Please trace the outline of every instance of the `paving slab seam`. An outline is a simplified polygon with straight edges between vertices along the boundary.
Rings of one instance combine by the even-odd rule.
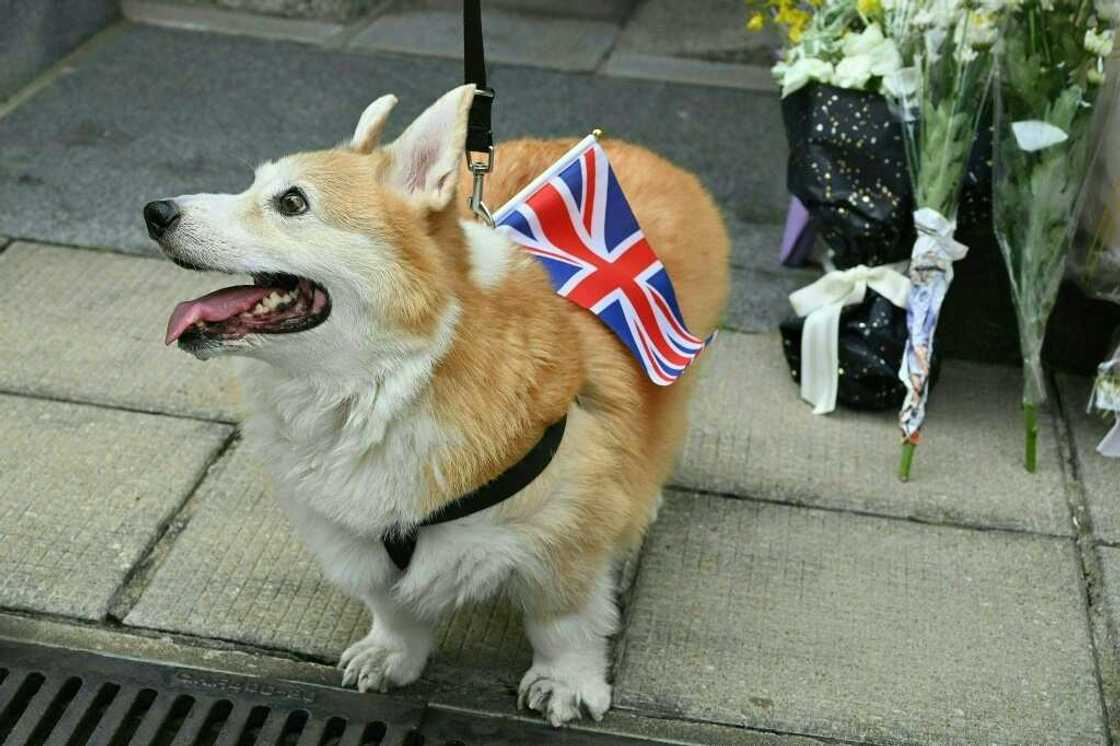
[[[1074,535],[1074,545],[1078,560],[1089,635],[1108,743],[1113,745],[1120,736],[1120,656],[1115,642],[1120,641],[1120,634],[1110,617],[1104,597],[1103,569],[1094,538],[1093,520],[1081,480],[1080,454],[1073,439],[1067,404],[1062,398],[1060,390],[1052,376],[1048,381],[1057,412],[1054,426],[1059,432],[1056,439],[1062,452],[1061,466],[1067,470],[1066,493]]]
[[[745,502],[849,515],[865,518],[872,518],[931,527],[955,529],[983,533],[992,533],[1065,540],[1072,540],[1069,534],[1061,534],[1010,527],[988,526],[963,522],[950,522],[926,520],[919,517],[887,514],[853,508],[822,504],[811,504],[794,500],[759,497],[754,495],[744,495],[707,489],[689,485],[672,482],[667,487],[701,495]]]
[[[330,51],[351,51],[351,44],[361,33],[370,27],[379,17],[383,15],[395,4],[395,0],[383,0],[377,3],[362,17],[348,23],[343,31],[328,42],[322,46]]]
[[[619,18],[617,22],[618,31],[600,59],[592,69],[593,74],[599,75],[607,65],[610,59],[617,49],[621,39],[628,25],[633,19],[642,2],[634,2],[628,8],[621,18]]]
[[[701,725],[715,725],[723,727],[738,729],[746,732],[785,737],[793,737],[805,739],[822,744],[849,746],[896,746],[888,742],[869,740],[853,740],[794,731],[786,731],[712,720],[706,720],[676,713],[653,710],[641,710],[628,706],[614,705],[611,709],[650,719],[680,722]]]
[[[648,542],[643,538],[642,543],[626,561],[621,570],[619,583],[621,587],[616,602],[620,612],[619,627],[611,643],[608,671],[609,680],[613,681],[623,662],[625,651],[625,641],[633,611],[632,599],[635,591],[636,579],[641,571],[641,563]]]
[[[9,97],[0,101],[0,120],[26,103],[64,74],[76,63],[96,49],[119,36],[127,26],[127,21],[117,20],[96,33],[46,69]]]
[[[0,387],[0,395],[65,404],[70,404],[108,410],[163,417],[200,422],[236,426],[240,424],[238,421],[203,417],[193,415],[146,409],[137,407],[104,403],[28,392]]]
[[[109,246],[81,245],[61,243],[31,236],[12,236],[8,238],[9,245],[22,244],[30,244],[50,248],[58,248],[76,251],[84,251],[138,259],[171,262],[161,254],[147,254],[132,252]],[[142,230],[138,217],[138,225],[137,230]]]
[[[158,568],[169,552],[172,544],[188,523],[195,507],[194,497],[214,467],[239,439],[239,432],[234,430],[210,458],[186,493],[184,498],[167,520],[157,527],[152,538],[136,562],[128,571],[108,604],[108,618],[112,621],[123,620],[147,587]]]

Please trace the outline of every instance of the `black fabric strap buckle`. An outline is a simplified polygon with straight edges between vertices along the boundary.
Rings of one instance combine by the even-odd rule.
[[[489,482],[457,499],[426,518],[408,532],[390,528],[382,537],[382,542],[391,560],[402,572],[407,570],[416,546],[420,528],[457,520],[489,508],[513,496],[531,484],[551,462],[560,445],[566,426],[566,415],[547,428],[538,442],[518,461]]]
[[[494,155],[491,122],[491,111],[495,93],[487,84],[481,20],[481,0],[464,0],[463,6],[464,70],[465,83],[475,84],[475,95],[469,112],[465,145],[465,155],[468,167],[473,177],[473,187],[469,202],[470,209],[482,221],[493,228],[494,222],[491,214],[483,201],[484,176],[493,169]],[[485,160],[474,157],[477,153],[485,154]]]
[[[468,128],[466,140],[466,149],[469,160],[471,152],[489,153],[493,144],[491,126],[491,109],[495,93],[487,84],[486,70],[481,19],[481,0],[464,0],[463,5],[464,71],[464,82],[476,85],[476,92],[468,117]]]

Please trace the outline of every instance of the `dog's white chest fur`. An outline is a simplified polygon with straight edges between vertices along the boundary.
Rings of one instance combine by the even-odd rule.
[[[365,598],[372,590],[392,595],[426,618],[448,607],[491,596],[516,567],[524,571],[532,567],[531,550],[523,538],[497,524],[492,510],[447,524],[425,528],[406,575],[399,577],[379,542],[384,531],[397,524],[410,524],[424,518],[416,513],[432,488],[425,474],[431,474],[432,453],[455,436],[440,429],[422,405],[391,386],[371,389],[367,396],[336,401],[333,394],[308,381],[292,378],[272,367],[249,363],[241,369],[242,385],[252,413],[244,428],[249,444],[263,461],[277,495],[297,531],[320,560],[328,578],[352,595]]]
[[[392,383],[370,384],[366,391],[343,395],[319,383],[289,376],[269,366],[250,363],[240,377],[252,413],[246,424],[246,437],[265,464],[280,498],[286,503],[296,503],[332,522],[364,536],[376,536],[392,524],[413,522],[420,518],[415,511],[432,487],[424,476],[431,454],[447,436],[413,398]]]

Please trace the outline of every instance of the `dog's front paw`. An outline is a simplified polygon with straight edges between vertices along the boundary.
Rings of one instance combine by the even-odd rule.
[[[426,654],[418,654],[409,650],[406,645],[387,640],[373,632],[344,650],[337,667],[343,671],[342,687],[356,686],[360,692],[374,691],[385,692],[391,687],[404,686],[418,680],[426,661]]]
[[[540,713],[556,728],[581,717],[583,708],[597,721],[601,719],[611,704],[611,687],[601,676],[574,668],[570,670],[563,667],[534,665],[523,677],[519,686],[518,709],[527,707]]]

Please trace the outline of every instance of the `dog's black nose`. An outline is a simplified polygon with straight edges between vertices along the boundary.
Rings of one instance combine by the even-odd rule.
[[[145,205],[143,212],[149,235],[153,240],[159,240],[179,220],[180,214],[178,207],[173,201],[167,200],[152,201]]]

